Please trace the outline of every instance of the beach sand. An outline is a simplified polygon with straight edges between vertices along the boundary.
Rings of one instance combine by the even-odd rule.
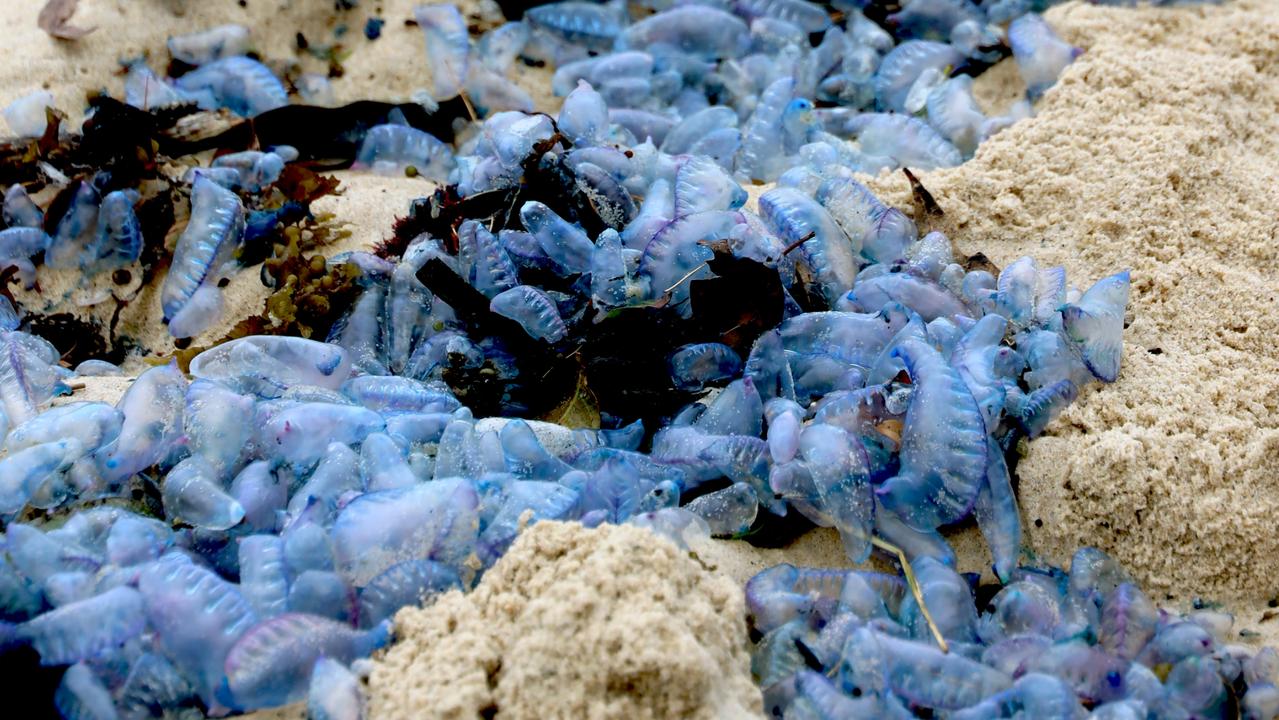
[[[1103,8],[1075,2],[1050,10],[1046,18],[1064,37],[1087,50],[1037,105],[1036,114],[982,145],[975,159],[959,167],[920,175],[945,212],[944,227],[961,251],[984,253],[1001,266],[1025,254],[1064,268],[1080,288],[1120,269],[1132,269],[1133,289],[1121,376],[1114,385],[1091,387],[1029,449],[1016,471],[1030,551],[1061,565],[1079,545],[1096,545],[1119,558],[1158,602],[1184,609],[1195,598],[1220,603],[1237,616],[1236,628],[1259,633],[1242,641],[1279,641],[1279,619],[1263,622],[1267,601],[1279,594],[1279,209],[1279,0],[1242,0],[1219,6],[1161,9]],[[179,17],[177,0],[83,0],[74,23],[100,28],[80,42],[54,42],[34,28],[38,3],[2,0],[12,28],[8,63],[0,68],[0,105],[45,83],[73,119],[81,111],[84,91],[102,87],[120,93],[117,60],[147,51],[163,65],[165,36],[221,22],[246,22],[266,60],[282,65],[299,60],[294,35],[300,28],[315,42],[348,23],[346,74],[333,82],[337,98],[405,99],[424,83],[425,59],[418,29],[403,25],[414,2],[390,0],[376,4],[387,21],[382,40],[367,42],[359,31],[372,2],[336,17],[329,2],[230,1],[192,5]],[[353,232],[343,249],[380,241],[425,183],[352,172],[341,175],[345,192],[325,207]],[[756,549],[740,541],[712,542],[695,549],[708,572],[740,582],[772,563],[845,566],[837,537],[817,529],[783,549]],[[975,91],[991,111],[1010,104],[1024,90],[1014,65],[1007,61],[978,79]],[[971,526],[951,534],[964,571],[984,571],[990,557]],[[227,290],[240,313],[256,312],[265,294],[250,267]],[[899,173],[869,181],[882,199],[908,210],[910,191]],[[111,397],[124,383],[120,379],[93,379],[77,396]],[[579,646],[566,636],[562,646],[564,663],[583,662]],[[545,89],[545,73],[523,69],[529,87]],[[629,652],[679,652],[645,645]],[[552,709],[559,698],[550,691],[543,700]],[[646,582],[620,575],[609,583]]]

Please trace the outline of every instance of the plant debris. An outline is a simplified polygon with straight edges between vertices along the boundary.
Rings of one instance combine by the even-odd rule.
[[[64,364],[72,368],[85,360],[99,359],[118,364],[123,361],[129,349],[125,344],[111,342],[108,330],[96,322],[80,319],[69,313],[56,313],[51,315],[29,314],[24,321],[28,332],[44,338],[54,345],[60,353]]]
[[[574,391],[565,401],[545,415],[541,419],[566,427],[576,429],[580,428],[599,429],[601,425],[601,415],[597,400],[589,387],[586,372],[579,372]]]

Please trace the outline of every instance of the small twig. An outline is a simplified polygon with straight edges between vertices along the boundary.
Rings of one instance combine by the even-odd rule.
[[[783,251],[782,255],[785,256],[803,244],[815,237],[815,231],[811,231],[806,235],[790,245]]]
[[[905,579],[920,609],[922,615],[940,649],[944,652],[949,653],[948,644],[942,635],[926,605],[919,585],[914,573],[913,568],[902,549],[872,534],[869,539],[872,545],[895,555],[901,564]]]
[[[562,357],[563,360],[568,360],[578,355],[585,345],[580,345],[572,352]],[[541,380],[546,380],[556,368],[551,366],[542,376]]]
[[[671,293],[676,288],[682,284],[701,269],[707,266],[707,262],[702,263],[687,273],[672,285],[664,290],[663,294]]]
[[[470,117],[473,122],[478,122],[478,116],[465,90],[460,90],[459,95]]]
[[[510,194],[510,202],[508,205],[504,215],[504,226],[509,225],[511,220],[512,214],[515,210],[515,203],[519,200],[520,194],[519,188],[516,191]]]

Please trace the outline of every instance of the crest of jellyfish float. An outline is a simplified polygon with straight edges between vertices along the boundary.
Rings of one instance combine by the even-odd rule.
[[[230,713],[306,700],[315,718],[361,717],[360,683],[348,665],[389,641],[389,618],[399,607],[475,583],[529,521],[634,522],[682,539],[695,532],[738,537],[793,516],[838,530],[851,561],[864,561],[876,546],[900,557],[908,576],[774,566],[745,588],[756,645],[753,667],[771,713],[791,717],[1092,717],[1107,718],[1273,717],[1279,704],[1279,655],[1228,645],[1229,616],[1161,612],[1104,553],[1081,549],[1068,570],[1020,565],[1021,524],[1005,458],[1022,438],[1035,438],[1087,383],[1117,379],[1130,278],[1124,271],[1077,290],[1064,272],[1024,258],[995,273],[966,261],[939,232],[925,233],[854,180],[854,172],[953,166],[1021,116],[1077,54],[1035,14],[1035,2],[912,0],[890,15],[878,4],[745,0],[733,3],[545,4],[472,40],[460,12],[446,4],[418,9],[431,70],[431,104],[461,97],[482,116],[456,146],[397,116],[364,132],[353,161],[378,173],[412,171],[448,185],[417,205],[405,225],[427,230],[395,251],[335,258],[359,270],[359,293],[327,340],[251,335],[199,353],[186,376],[174,363],[144,372],[115,406],[84,401],[46,409],[72,378],[49,343],[24,330],[24,310],[0,299],[1,512],[8,519],[0,565],[0,642],[33,647],[45,665],[68,665],[54,699],[65,718],[139,718]],[[236,270],[233,256],[264,221],[244,201],[274,186],[300,151],[282,145],[224,156],[189,175],[190,217],[160,285],[162,311],[175,338],[197,336],[224,314],[218,281]],[[53,224],[19,184],[5,193],[0,258],[13,279],[34,286],[41,264],[93,275],[137,263],[144,247],[134,191],[99,175],[69,190]],[[196,69],[172,81],[134,63],[125,81],[127,102],[155,113],[185,102],[253,117],[289,102],[282,82],[245,52],[248,30],[230,25],[170,40],[170,54]],[[573,391],[596,388],[603,429],[571,430],[551,423],[476,419],[472,408],[505,416],[535,415],[569,359]],[[975,516],[1004,587],[980,608],[940,529]],[[1011,51],[1031,96],[1006,116],[985,117],[972,97],[971,75]],[[543,116],[507,75],[517,57],[551,62],[562,109]],[[126,495],[142,481],[159,488],[156,517],[102,501]],[[65,516],[56,528],[17,521],[33,508]],[[775,183],[750,211],[742,183]],[[111,373],[112,365],[89,360],[78,374]],[[22,102],[7,109],[16,128],[30,111]],[[298,86],[321,98],[324,83],[312,77]]]

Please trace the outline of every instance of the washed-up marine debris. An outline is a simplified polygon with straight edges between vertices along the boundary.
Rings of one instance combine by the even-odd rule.
[[[456,7],[419,8],[434,97],[403,107],[370,102],[329,110],[289,104],[285,83],[247,55],[247,32],[230,26],[172,39],[169,52],[188,71],[167,79],[134,62],[125,81],[126,104],[97,98],[80,148],[39,150],[68,168],[92,150],[111,166],[70,177],[52,205],[41,208],[21,184],[5,193],[0,263],[18,282],[37,283],[41,264],[94,274],[139,261],[156,274],[173,336],[197,335],[219,315],[219,282],[258,247],[275,247],[262,278],[277,287],[264,315],[189,360],[190,378],[174,362],[142,372],[118,403],[49,404],[74,377],[20,306],[0,303],[1,513],[6,524],[0,566],[0,643],[34,649],[44,664],[68,666],[53,700],[65,717],[155,717],[187,707],[218,715],[305,701],[317,717],[360,717],[360,682],[348,665],[390,641],[389,619],[399,607],[474,584],[530,521],[635,522],[676,537],[765,535],[785,518],[837,529],[853,562],[879,549],[901,563],[905,577],[775,567],[746,589],[760,643],[756,669],[773,707],[792,716],[880,717],[924,711],[976,717],[1083,713],[1141,718],[1144,706],[1203,713],[1238,699],[1261,718],[1276,698],[1272,650],[1248,659],[1226,643],[1223,617],[1159,615],[1107,558],[1085,552],[1069,572],[1022,566],[1022,533],[1009,462],[1091,383],[1117,380],[1130,278],[1122,271],[1083,290],[1026,257],[994,273],[871,194],[854,173],[958,165],[987,137],[1021,118],[1076,54],[1022,3],[913,0],[890,14],[878,4],[838,3],[839,16],[804,0],[648,4],[647,14],[618,2],[545,4],[473,41]],[[330,185],[301,165],[334,158],[382,172],[422,175],[445,185],[417,204],[378,253],[304,257],[287,225]],[[175,186],[192,210],[171,257],[159,258],[131,179],[154,174],[155,153],[231,150]],[[978,608],[942,532],[973,517],[986,538],[1001,591],[992,609]],[[1032,90],[1025,103],[991,119],[977,107],[967,75],[1011,52]],[[517,58],[551,64],[562,108],[540,115],[506,76]],[[171,132],[193,106],[253,118],[195,141]],[[6,159],[5,172],[34,187],[37,171]],[[744,183],[777,183],[748,208]],[[583,428],[517,417],[591,418]],[[460,107],[482,118],[453,135]],[[126,146],[97,141],[130,126]],[[112,366],[79,364],[77,374],[114,373]],[[1243,677],[1247,694],[1221,689]]]

